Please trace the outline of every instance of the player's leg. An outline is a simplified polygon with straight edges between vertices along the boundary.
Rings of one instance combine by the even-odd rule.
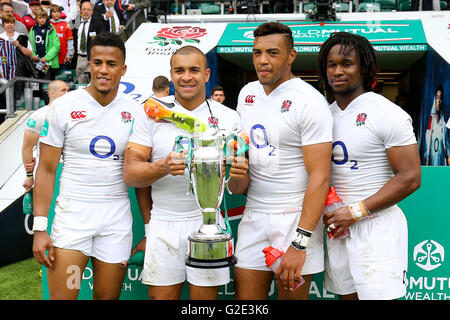
[[[352,241],[347,244],[350,263],[350,269],[354,280],[356,291],[360,300],[385,300],[398,299],[404,296],[406,292],[406,283],[405,279],[407,270],[408,258],[408,231],[406,219],[403,213],[399,207],[393,206],[377,213],[378,215],[372,218],[359,221],[352,226]]]
[[[210,269],[197,268],[186,266],[186,272],[187,282],[189,283],[190,295],[190,300],[216,300],[218,296],[219,289],[221,285],[227,285],[230,281],[230,267]]]
[[[184,283],[179,283],[179,284],[163,286],[158,286],[148,285],[148,290],[150,299],[153,300],[178,300],[180,299],[183,286]]]
[[[99,203],[94,207],[96,208],[95,215],[97,218],[97,229],[96,234],[92,240],[92,251],[91,258],[93,269],[94,282],[93,298],[97,300],[110,300],[119,299],[127,269],[121,266],[121,262],[128,260],[131,254],[133,237],[132,232],[132,215],[130,202],[128,198],[120,198],[113,201]]]
[[[198,286],[191,284],[189,284],[190,295],[190,299],[193,300],[216,300],[218,296],[219,286],[203,287],[205,286]]]
[[[158,220],[160,219],[151,218],[149,224],[149,231],[146,240],[146,247],[143,270],[142,271],[142,283],[148,286],[149,297],[153,300],[175,300],[180,299],[183,286],[186,279],[185,262],[185,254],[186,250],[184,245],[181,245],[181,238],[185,243],[188,236],[184,237],[183,228],[185,222]]]
[[[266,247],[271,245],[269,237],[271,227],[270,220],[270,214],[260,213],[256,213],[246,208],[238,228],[238,232],[236,248],[237,263],[234,268],[234,283],[236,294],[236,299],[267,299],[271,283],[273,279],[273,272],[266,266],[264,253],[261,251]]]
[[[271,283],[273,279],[273,271],[268,271],[254,270],[235,267],[234,270],[234,282],[237,300],[264,300],[268,298],[268,294]]]
[[[95,258],[92,258],[93,273],[94,277],[93,286],[93,300],[114,300],[119,298],[121,293],[123,282],[127,269],[122,267],[121,267],[120,263],[107,263]]]
[[[52,268],[47,268],[47,275],[49,290],[49,296],[50,300],[73,300],[77,299],[79,293],[83,272],[90,258],[79,251],[57,248],[55,248],[55,260]]]
[[[280,281],[277,281],[278,297],[279,300],[308,300],[309,292],[310,287],[313,275],[304,275],[302,276],[305,281],[305,283],[297,289],[298,290],[292,291],[286,290]]]

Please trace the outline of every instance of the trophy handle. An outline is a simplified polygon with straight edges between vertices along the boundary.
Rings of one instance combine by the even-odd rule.
[[[188,151],[186,155],[186,165],[188,172],[188,176],[184,175],[184,176],[189,183],[189,189],[186,194],[193,192],[192,182],[191,171],[191,166],[193,154],[192,145],[193,142],[191,137],[181,135],[176,138],[175,143],[175,150],[178,154],[179,153],[183,152],[185,149],[181,141],[185,138],[188,142],[188,148],[187,146]]]

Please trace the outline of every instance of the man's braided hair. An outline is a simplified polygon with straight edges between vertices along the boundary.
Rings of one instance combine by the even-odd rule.
[[[318,57],[319,82],[322,89],[324,89],[327,97],[331,97],[333,94],[331,89],[328,83],[326,71],[327,69],[327,60],[329,52],[334,45],[341,44],[340,54],[349,55],[354,49],[359,57],[361,73],[363,77],[363,86],[366,91],[372,91],[376,85],[377,65],[376,51],[368,40],[364,37],[354,34],[346,32],[331,33],[331,37],[322,44]]]

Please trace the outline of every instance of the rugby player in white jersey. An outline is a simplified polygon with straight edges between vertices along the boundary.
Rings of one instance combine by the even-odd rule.
[[[329,230],[335,230],[337,236],[349,227],[350,236],[340,239],[327,239],[326,243],[327,247],[325,281],[325,288],[345,299],[394,299],[402,297],[406,291],[406,278],[408,255],[408,232],[406,218],[397,203],[419,188],[421,172],[419,155],[410,116],[398,106],[382,96],[373,92],[377,71],[376,52],[366,38],[345,32],[334,33],[322,46],[318,60],[320,78],[328,96],[336,99],[331,108],[334,120],[333,129],[333,152],[331,172],[331,182],[346,206],[324,215],[324,226]]]
[[[425,135],[425,139],[424,156],[426,165],[435,166],[445,166],[449,164],[448,160],[450,156],[449,147],[448,130],[444,119],[443,96],[443,86],[439,85],[435,91],[435,95],[429,117],[427,129]]]
[[[23,183],[23,186],[26,190],[26,192],[30,191],[34,183],[33,173],[36,161],[33,155],[33,149],[37,144],[44,125],[46,114],[53,100],[69,92],[69,87],[63,80],[54,80],[48,84],[47,91],[49,99],[49,103],[31,114],[27,121],[27,124],[24,133],[22,148],[22,158],[26,173],[26,178]]]
[[[190,136],[190,133],[177,127],[173,123],[156,122],[145,114],[143,107],[137,113],[132,136],[125,152],[124,177],[127,184],[145,190],[151,186],[151,198],[143,198],[146,192],[137,193],[147,231],[146,236],[139,245],[139,250],[146,251],[141,282],[148,285],[150,299],[179,299],[185,279],[189,283],[190,299],[217,299],[219,286],[227,284],[230,280],[229,268],[207,269],[194,268],[184,265],[188,246],[188,236],[197,231],[202,223],[202,216],[193,194],[189,190],[189,184],[184,175],[186,167],[183,154],[175,151],[175,140],[179,135]],[[176,95],[160,99],[175,105],[171,110],[188,114],[204,122],[212,134],[217,128],[229,131],[241,127],[237,112],[215,101],[206,98],[206,84],[209,80],[210,72],[205,54],[193,46],[185,46],[175,52],[170,61],[170,72]],[[229,186],[232,192],[239,192],[237,183],[241,180],[248,181],[248,163],[242,158],[233,164],[230,173],[231,180]]]
[[[70,92],[54,101],[47,114],[48,130],[47,136],[41,137],[40,146],[41,154],[36,176],[34,203],[34,235],[33,252],[37,261],[47,267],[48,282],[50,299],[77,299],[82,275],[90,257],[94,276],[93,299],[119,299],[126,270],[119,264],[130,257],[132,243],[132,217],[128,189],[123,180],[123,154],[131,132],[134,114],[138,105],[126,95],[118,92],[120,80],[126,71],[125,58],[125,46],[116,34],[106,33],[96,36],[92,43],[90,62],[91,82],[87,87]],[[47,232],[47,217],[53,196],[55,177],[61,154],[63,161],[59,194],[56,200],[54,217],[50,238]]]
[[[239,94],[237,110],[240,115],[242,127],[249,137],[249,163],[250,183],[248,187],[246,207],[238,231],[236,254],[238,261],[234,269],[236,294],[237,299],[266,299],[274,274],[266,265],[262,250],[269,245],[285,252],[281,265],[275,272],[279,299],[307,299],[312,275],[324,271],[323,230],[321,217],[329,185],[332,132],[332,117],[325,99],[316,89],[291,73],[291,67],[296,57],[290,28],[279,23],[270,22],[260,25],[254,32],[253,62],[259,80],[246,85]],[[307,282],[298,289],[293,291],[295,279],[302,277]]]

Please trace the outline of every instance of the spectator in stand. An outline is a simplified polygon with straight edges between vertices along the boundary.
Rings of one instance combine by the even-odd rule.
[[[15,31],[19,32],[21,34],[27,34],[28,32],[26,27],[20,20],[20,16],[18,20],[16,15],[14,13],[14,9],[11,3],[5,2],[1,3],[0,4],[0,13],[1,15],[6,14],[10,14],[14,16],[16,20],[15,23]],[[1,32],[5,31],[1,25],[0,32]]]
[[[57,5],[61,7],[62,7],[62,11],[65,15],[66,17],[61,16],[62,19],[63,17],[68,24],[72,27],[72,25],[77,16],[78,12],[78,5],[76,0],[53,0],[52,3],[53,5]]]
[[[93,19],[97,20],[97,19],[102,21],[104,25],[106,32],[110,32],[117,33],[122,29],[124,29],[126,21],[125,21],[123,13],[118,4],[116,4],[117,0],[104,0],[97,3],[94,7]]]
[[[151,0],[129,0],[128,6],[124,6],[122,7],[126,7],[126,11],[130,12],[129,17],[136,11],[140,9],[144,9],[146,8],[150,9],[151,4]],[[147,22],[147,19],[145,15],[144,10],[142,10],[140,14],[137,16],[135,20],[136,24],[136,29],[142,23]]]
[[[26,56],[30,58],[32,57],[32,47],[29,41],[26,47],[23,46],[19,43],[18,38],[20,34],[15,29],[15,21],[16,21],[14,16],[10,14],[2,14],[2,25],[5,31],[0,34],[0,38],[11,41],[17,49],[15,50],[22,52]]]
[[[14,12],[14,8],[11,0],[0,0],[0,4],[10,4],[8,5],[12,8],[11,9],[6,11],[6,13],[13,14],[16,20],[17,21],[22,22],[22,17],[18,14]]]
[[[29,6],[31,11],[28,15],[23,16],[22,21],[25,25],[28,31],[28,33],[31,29],[36,23],[36,17],[37,11],[41,8],[40,3],[38,0],[32,0],[29,2]]]
[[[12,43],[16,47],[16,51],[14,56],[16,61],[16,70],[14,76],[19,77],[21,76],[26,77],[33,77],[34,66],[31,62],[31,58],[33,55],[31,45],[28,39],[28,35],[24,35],[19,33],[14,29],[16,20],[13,15],[9,14],[3,14],[2,19],[2,25],[5,31],[0,34],[0,39],[6,40]],[[19,81],[14,84],[14,99],[19,100],[23,92],[25,85],[23,82]]]
[[[92,39],[97,35],[105,32],[104,25],[102,21],[98,19],[96,22],[93,18],[93,4],[89,1],[82,1],[81,6],[81,22],[78,29],[77,34],[76,46],[77,52],[77,58],[76,73],[78,76],[81,72],[85,73],[78,78],[78,83],[90,83],[90,75],[89,70],[85,70],[88,65],[91,43]]]
[[[32,49],[27,36],[26,45],[24,46],[19,42],[18,37],[25,37],[25,35],[22,35],[15,31],[15,17],[10,14],[2,14],[2,25],[5,31],[0,34],[0,38],[12,42],[16,49],[15,59],[16,61],[16,70],[14,76],[31,76],[28,71],[30,66],[26,64],[28,59],[28,63],[32,56]],[[24,86],[24,82],[17,82],[14,86],[14,96],[15,100],[19,100],[23,91]]]
[[[45,10],[48,16],[50,16],[50,10],[52,3],[52,1],[50,0],[40,0],[41,8]]]
[[[32,59],[36,62],[41,62],[41,68],[37,66],[39,78],[52,80],[55,78],[56,72],[59,68],[59,60],[58,55],[60,48],[60,42],[55,28],[51,25],[46,11],[42,8],[37,12],[37,23],[31,30],[29,34],[30,41],[33,49],[33,55]]]
[[[59,58],[59,66],[63,67],[68,65],[72,59],[74,55],[74,50],[72,29],[70,27],[67,21],[61,19],[61,13],[63,8],[58,5],[52,5],[51,10],[51,17],[50,22],[54,27],[58,35],[60,43],[60,48],[58,56]]]

